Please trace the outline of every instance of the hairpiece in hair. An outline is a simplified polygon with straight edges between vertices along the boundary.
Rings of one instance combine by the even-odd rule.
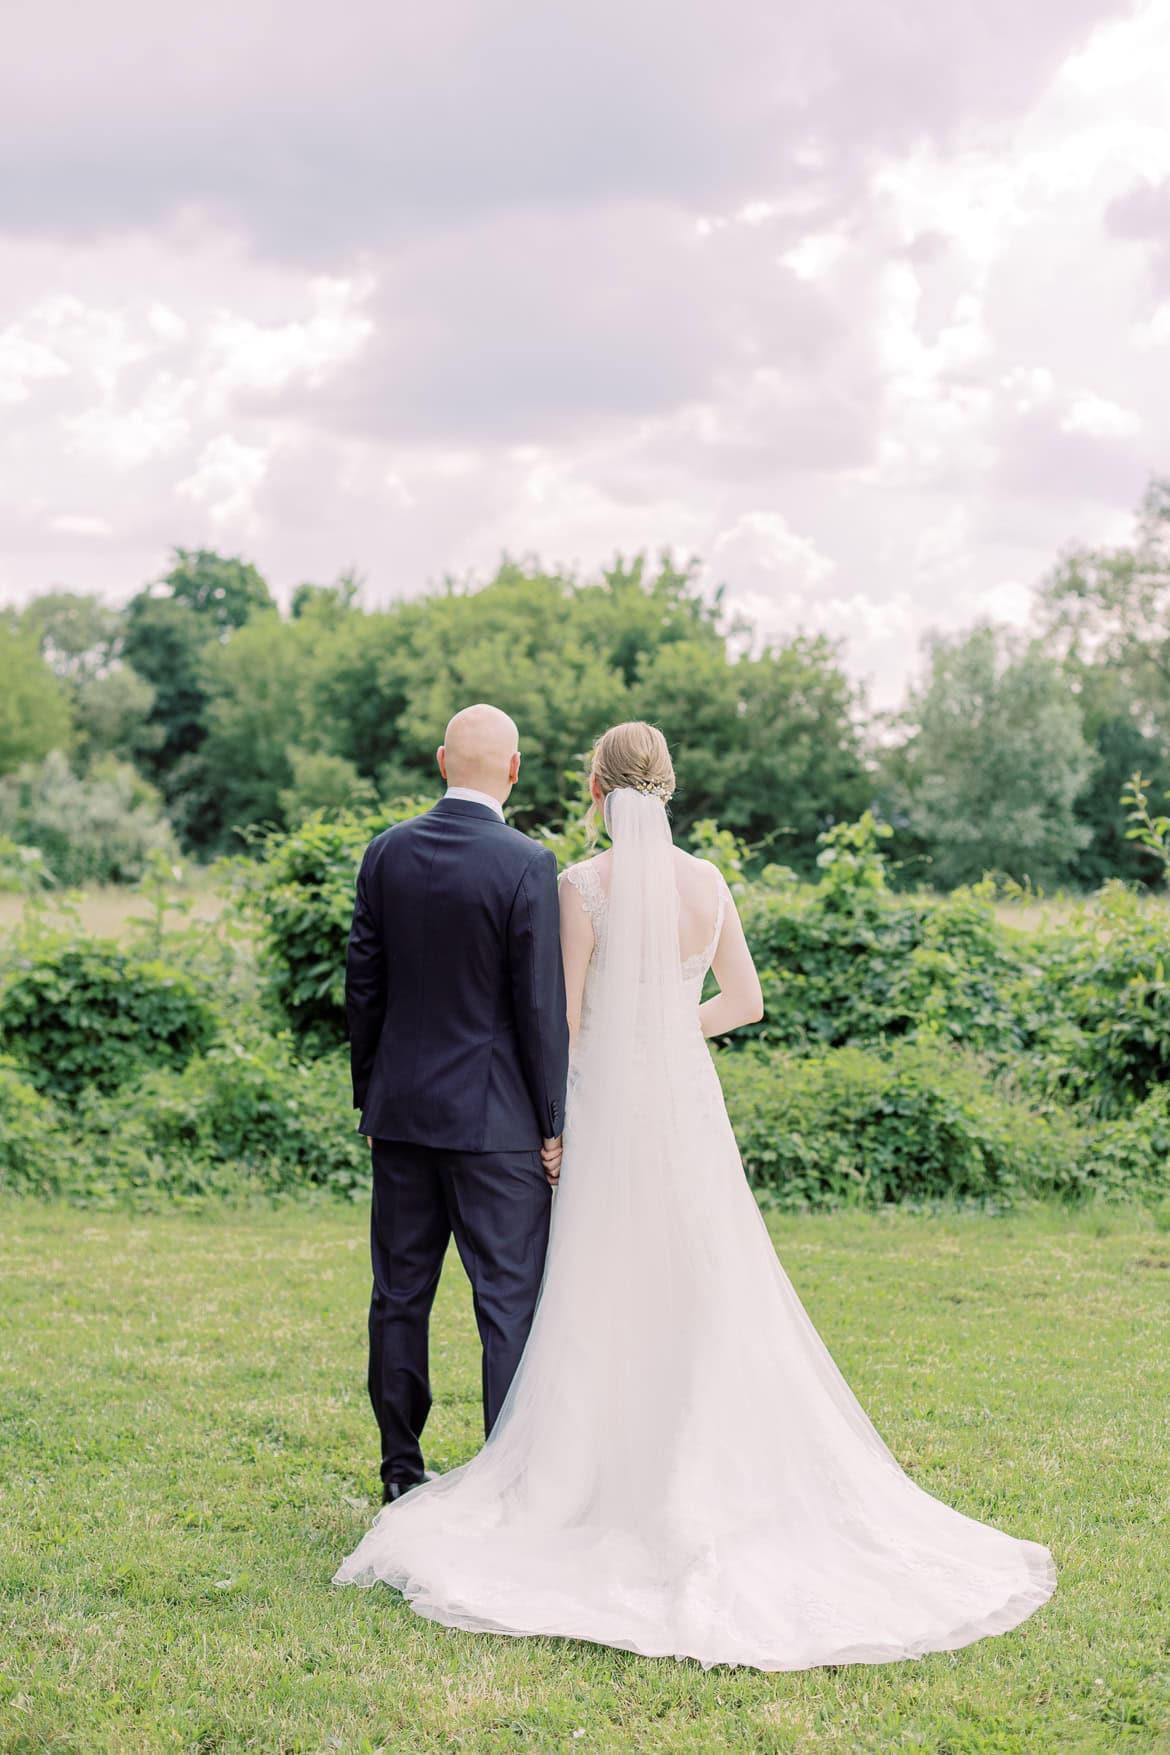
[[[666,804],[672,794],[670,790],[664,782],[642,780],[633,782],[633,789],[642,795],[654,797]]]

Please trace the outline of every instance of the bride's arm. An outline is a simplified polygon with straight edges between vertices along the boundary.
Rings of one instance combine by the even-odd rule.
[[[582,895],[563,872],[559,881],[560,897],[560,933],[566,992],[566,1003],[571,1048],[575,1041],[580,1021],[582,998],[587,968],[594,949],[594,930],[591,916],[583,905]]]
[[[726,890],[723,923],[712,966],[720,991],[700,1006],[699,1015],[703,1034],[707,1037],[722,1035],[745,1024],[759,1021],[763,1015],[763,1003],[760,982],[733,896]]]

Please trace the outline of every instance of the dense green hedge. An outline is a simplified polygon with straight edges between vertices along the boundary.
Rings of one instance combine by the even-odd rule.
[[[720,1056],[718,1063],[730,1114],[750,1180],[789,1206],[813,1208],[853,1203],[878,1205],[899,1198],[1004,1196],[1052,1191],[1076,1176],[1076,1129],[1063,1116],[1054,1121],[993,1090],[973,1058],[938,1042],[901,1042],[883,1056],[851,1046],[802,1057],[783,1050]]]
[[[976,1056],[941,1041],[898,1042],[881,1054],[847,1046],[803,1058],[781,1049],[718,1055],[717,1064],[747,1174],[756,1188],[787,1209],[814,1210],[850,1205],[876,1206],[897,1200],[987,1199],[1006,1206],[1023,1199],[1106,1197],[1170,1199],[1170,1092],[1159,1092],[1123,1121],[1081,1124],[1071,1112],[1051,1103],[1042,1110],[989,1074]]]
[[[951,898],[873,892],[856,896],[848,906],[819,885],[747,889],[740,899],[745,928],[761,976],[765,1005],[763,1021],[736,1035],[741,1044],[752,1039],[805,1051],[914,1035],[926,1027],[972,1046],[1004,1052],[1018,1051],[1028,1040],[1027,1020],[1015,998],[1030,971],[1028,944],[1015,942],[997,922],[992,894],[981,890],[958,892]]]
[[[344,816],[331,820],[315,814],[296,832],[271,838],[250,890],[251,906],[261,925],[266,994],[272,1007],[307,1052],[324,1052],[346,1041],[344,998],[346,947],[353,911],[356,876],[365,845],[391,823],[414,815],[426,807],[409,801],[377,816]]]
[[[1028,1018],[1025,1076],[1099,1116],[1123,1116],[1170,1079],[1170,914],[1116,885],[1107,885],[1096,897],[1073,908],[1061,926],[1033,938],[1028,973],[1018,981],[1010,997],[1020,1016]]]
[[[159,961],[140,959],[104,940],[43,944],[35,953],[21,961],[0,988],[0,1047],[23,1065],[34,1085],[61,1098],[75,1099],[90,1088],[108,1092],[133,1079],[146,1065],[181,1065],[211,1042],[217,1025],[211,1006],[188,975]]]
[[[221,1043],[178,1073],[155,1072],[143,1080],[134,1094],[141,1132],[151,1151],[169,1165],[180,1163],[239,1170],[273,1188],[320,1186],[342,1195],[369,1190],[369,1149],[356,1130],[347,1053],[333,1053],[310,1064],[294,1059],[288,1039],[259,1038]],[[112,1113],[111,1137],[117,1138],[117,1113]]]
[[[1083,1122],[1057,1104],[1039,1108],[987,1070],[979,1058],[940,1039],[894,1043],[884,1054],[848,1047],[805,1056],[760,1047],[741,1054],[717,1053],[717,1063],[749,1180],[763,1197],[791,1210],[812,1211],[851,1205],[874,1207],[894,1201],[976,1201],[1006,1208],[1031,1198],[1170,1200],[1170,1090],[1159,1090],[1125,1118]],[[358,1199],[369,1189],[368,1150],[355,1129],[343,1052],[300,1063],[287,1040],[261,1037],[218,1043],[180,1071],[155,1071],[109,1095],[93,1094],[76,1109],[52,1105],[11,1062],[0,1061],[0,1188],[39,1195],[61,1195],[86,1204],[197,1203],[250,1193],[268,1198],[313,1190]]]
[[[880,826],[866,818],[826,834],[818,882],[804,885],[775,868],[747,883],[743,848],[713,826],[701,845],[734,885],[765,988],[765,1019],[718,1049],[718,1064],[749,1177],[764,1196],[795,1208],[960,1198],[1006,1205],[1035,1196],[1167,1199],[1170,1144],[1170,914],[1114,885],[1038,932],[1019,932],[1001,923],[989,885],[938,898],[897,893],[888,886]],[[156,935],[170,962],[151,960],[103,942],[36,936],[11,942],[0,1008],[0,1183],[85,1200],[204,1200],[243,1190],[272,1195],[312,1188],[359,1196],[368,1186],[368,1152],[354,1131],[343,1037],[344,958],[358,858],[386,818],[312,819],[298,833],[270,841],[261,861],[234,875],[260,925],[261,1005],[251,958],[232,942],[201,950],[192,929]]]
[[[0,1059],[0,1188],[19,1193],[52,1191],[53,1141],[57,1118],[52,1105],[28,1080],[22,1068],[10,1058]]]
[[[317,1189],[349,1199],[365,1195],[370,1179],[368,1147],[356,1131],[345,1056],[334,1054],[307,1065],[294,1060],[285,1041],[257,1036],[254,1040],[221,1042],[179,1071],[157,1070],[111,1094],[92,1093],[77,1107],[55,1106],[24,1078],[15,1063],[0,1060],[0,1188],[43,1196],[62,1195],[85,1204],[178,1202],[188,1204],[253,1192],[268,1197]]]

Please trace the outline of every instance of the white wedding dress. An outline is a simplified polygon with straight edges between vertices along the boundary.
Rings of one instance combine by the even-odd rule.
[[[772,1670],[899,1660],[952,1649],[1017,1626],[1051,1596],[1057,1580],[1049,1549],[970,1518],[926,1493],[906,1476],[849,1389],[782,1269],[746,1180],[697,1013],[704,976],[717,947],[728,892],[712,883],[712,939],[703,954],[681,961],[674,854],[665,809],[657,799],[622,789],[606,801],[614,846],[607,894],[591,861],[569,872],[596,935],[570,1077],[563,1163],[541,1296],[528,1345],[492,1437],[474,1459],[383,1509],[333,1582],[394,1585],[420,1614],[454,1627],[501,1634],[570,1636],[640,1653]]]

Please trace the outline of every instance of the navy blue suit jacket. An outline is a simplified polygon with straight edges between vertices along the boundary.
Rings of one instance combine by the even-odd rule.
[[[346,998],[355,1106],[361,1110],[360,1130],[372,1137],[469,1152],[528,1150],[563,1132],[568,1040],[555,859],[552,852],[502,822],[489,808],[474,801],[443,799],[422,816],[391,827],[368,844],[360,869],[347,955]]]

